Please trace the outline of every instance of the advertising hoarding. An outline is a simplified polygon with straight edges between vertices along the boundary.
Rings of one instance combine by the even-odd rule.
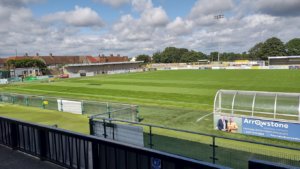
[[[296,123],[285,122],[268,120],[262,119],[243,117],[230,116],[214,114],[214,123],[215,129],[232,133],[239,133],[249,135],[259,136],[263,137],[280,139],[284,140],[300,142],[300,124]]]

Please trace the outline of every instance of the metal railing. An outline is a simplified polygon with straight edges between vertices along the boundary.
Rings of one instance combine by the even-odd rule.
[[[76,133],[60,129],[29,123],[7,118],[0,117],[0,144],[2,144],[12,148],[32,155],[38,157],[42,160],[46,160],[67,168],[88,169],[96,169],[100,168],[109,169],[151,169],[155,168],[168,169],[183,169],[214,168],[226,168],[221,166],[205,162],[203,162],[171,154],[125,144],[109,140],[102,139],[95,137]]]
[[[238,139],[215,135],[173,128],[156,125],[114,119],[102,118],[96,118],[90,118],[90,131],[92,135],[94,133],[93,124],[98,121],[106,125],[110,123],[118,123],[138,126],[142,126],[144,131],[144,146],[153,149],[176,154],[199,160],[234,168],[248,168],[248,163],[249,159],[264,160],[272,162],[277,162],[288,165],[300,167],[300,148],[291,147],[260,142],[247,140]],[[105,136],[105,130],[103,134]]]

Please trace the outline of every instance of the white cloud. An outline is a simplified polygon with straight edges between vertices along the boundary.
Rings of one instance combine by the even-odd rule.
[[[250,15],[243,18],[243,20],[246,24],[247,22],[247,26],[251,27],[255,27],[253,28],[263,25],[271,25],[275,23],[276,19],[277,18],[269,15],[261,14],[253,14],[255,15]]]
[[[122,15],[117,22],[102,29],[90,29],[82,35],[81,30],[87,27],[101,27],[103,22],[100,16],[90,8],[77,7],[73,10],[69,11],[62,11],[41,18],[34,16],[26,4],[36,0],[2,0],[0,3],[0,35],[1,39],[0,44],[0,56],[14,55],[16,48],[21,56],[24,53],[34,54],[38,52],[42,55],[52,53],[55,55],[87,55],[89,54],[96,55],[100,53],[108,54],[112,53],[133,56],[143,53],[150,54],[169,46],[183,47],[208,53],[215,50],[241,52],[246,51],[257,42],[262,41],[273,36],[277,36],[285,42],[291,38],[300,37],[300,16],[294,15],[281,15],[269,12],[264,7],[262,0],[244,0],[238,3],[234,3],[229,0],[213,0],[208,2],[208,0],[198,0],[192,8],[187,16],[178,16],[171,20],[162,6],[155,6],[151,0],[131,0],[132,9],[131,13]],[[217,14],[225,12],[225,18],[220,20],[215,20],[213,16]],[[296,1],[292,0],[283,6],[293,6],[288,4]],[[121,1],[118,1],[115,6],[122,5]],[[273,0],[275,5],[280,0]],[[129,0],[125,3],[130,3]]]
[[[172,34],[178,35],[182,35],[187,34],[192,32],[194,24],[193,21],[189,20],[185,20],[180,17],[176,17],[176,19],[168,24],[167,27],[168,32],[170,32]]]
[[[132,0],[132,5],[133,9],[140,12],[146,10],[153,8],[153,5],[152,0]]]
[[[59,12],[45,16],[44,19],[46,21],[50,22],[61,21],[65,23],[73,26],[82,27],[99,27],[104,25],[104,23],[100,17],[97,12],[96,12],[90,8],[86,7],[83,7],[75,6],[75,9],[71,11],[67,11]]]
[[[127,3],[129,3],[132,1],[130,0],[94,0],[95,2],[99,2],[110,5],[114,7],[117,7]]]
[[[232,0],[198,0],[193,7],[190,13],[190,17],[194,18],[205,15],[216,15],[221,14],[227,11],[232,9],[234,6],[234,4]]]
[[[129,15],[123,15],[119,21],[115,24],[113,26],[113,31],[116,36],[118,36],[118,39],[133,41],[143,41],[143,42],[151,40],[157,33],[162,31],[167,24],[169,20],[169,19],[166,13],[162,7],[154,7],[151,0],[133,0],[133,7],[135,10],[140,12],[140,16],[139,18],[135,18],[128,14]],[[143,11],[139,9],[144,9]]]
[[[143,22],[152,26],[163,26],[167,24],[169,19],[166,13],[162,7],[159,7],[155,8],[150,8],[145,10],[141,15],[141,22]]]

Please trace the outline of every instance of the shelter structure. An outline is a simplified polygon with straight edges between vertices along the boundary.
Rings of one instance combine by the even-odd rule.
[[[300,56],[276,56],[274,57],[268,57],[269,65],[300,65]]]
[[[214,114],[224,114],[232,116],[256,117],[264,119],[265,118],[278,120],[291,121],[300,121],[300,93],[291,93],[273,92],[251,91],[226,90],[225,90],[219,90],[215,96],[214,103]]]

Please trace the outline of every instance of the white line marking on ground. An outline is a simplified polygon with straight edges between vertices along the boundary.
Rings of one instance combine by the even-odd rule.
[[[207,114],[203,116],[198,119],[197,118],[197,122],[201,121],[201,120],[210,115],[214,113],[210,113],[208,114]]]

